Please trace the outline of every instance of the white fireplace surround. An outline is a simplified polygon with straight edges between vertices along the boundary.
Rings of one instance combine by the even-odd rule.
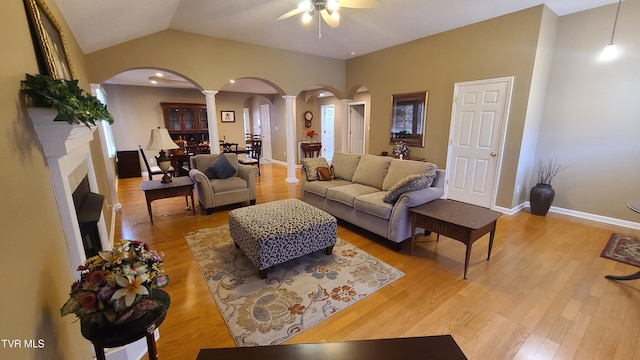
[[[58,111],[48,108],[28,108],[27,110],[42,146],[48,164],[59,214],[65,237],[71,267],[75,278],[79,280],[80,274],[76,270],[78,266],[84,263],[86,259],[82,239],[72,196],[73,192],[84,176],[88,176],[91,192],[98,192],[95,172],[91,156],[89,143],[93,140],[93,133],[97,127],[88,127],[84,125],[72,125],[62,122],[53,122]],[[102,248],[107,249],[111,248],[103,214],[101,214],[98,224]]]

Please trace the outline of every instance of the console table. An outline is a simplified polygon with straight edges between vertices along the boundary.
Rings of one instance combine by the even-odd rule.
[[[467,273],[472,246],[474,242],[488,233],[490,233],[487,261],[490,259],[497,221],[501,213],[485,208],[452,200],[442,199],[438,199],[416,207],[409,208],[412,226],[411,247],[410,253],[413,255],[415,232],[416,228],[419,227],[438,234],[438,241],[441,234],[466,244],[466,252],[464,270],[464,279],[467,279]]]
[[[633,274],[627,275],[617,276],[619,275],[607,275],[604,277],[610,280],[622,281],[631,280],[635,280],[640,279],[640,271]],[[635,212],[640,213],[640,200],[631,200],[627,203],[627,207],[631,210]]]
[[[301,142],[300,145],[306,159],[308,157],[314,158],[312,157],[319,157],[322,145],[321,143],[309,142]]]
[[[144,191],[149,215],[151,220],[151,224],[153,224],[153,220],[151,204],[152,201],[159,199],[181,196],[185,196],[187,210],[189,208],[188,197],[191,196],[191,208],[195,217],[194,199],[193,194],[194,184],[190,177],[186,176],[173,178],[171,183],[162,183],[161,180],[143,181],[140,188]]]
[[[415,360],[431,359],[446,360],[466,360],[466,357],[451,335],[443,335],[441,336],[431,336],[407,338],[369,340],[351,341],[331,343],[295,344],[286,345],[208,349],[201,349],[196,360],[262,360],[267,359],[290,360],[322,360],[326,359],[339,360],[385,360],[392,359]]]

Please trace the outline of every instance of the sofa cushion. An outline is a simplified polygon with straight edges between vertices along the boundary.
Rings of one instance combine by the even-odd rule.
[[[362,195],[379,191],[380,190],[370,186],[361,184],[353,183],[348,185],[333,187],[327,189],[326,196],[327,199],[339,202],[352,207],[354,206],[354,201],[356,197]]]
[[[219,154],[216,160],[213,161],[204,172],[209,179],[226,179],[232,176],[236,173],[236,169],[229,161],[224,154]]]
[[[434,164],[426,162],[392,159],[381,189],[385,191],[389,190],[392,186],[402,179],[410,175],[421,174],[430,174],[435,175],[437,168],[438,167]]]
[[[352,183],[345,180],[334,180],[330,181],[325,181],[319,182],[321,181],[309,182],[305,183],[304,187],[304,191],[315,194],[322,197],[326,197],[327,189],[340,186],[348,185]]]
[[[318,176],[317,169],[319,167],[329,167],[328,163],[325,158],[321,157],[316,158],[304,158],[300,161],[305,169],[307,176],[307,180],[311,181],[318,180]]]
[[[381,191],[383,183],[387,173],[391,158],[366,154],[361,157],[353,177],[353,182],[374,187]]]
[[[395,184],[388,190],[386,195],[384,196],[383,201],[389,203],[395,203],[402,194],[406,192],[418,190],[428,188],[432,183],[436,175],[428,174],[418,174],[416,175],[410,175],[402,179]]]
[[[338,152],[334,152],[331,164],[333,168],[333,174],[335,178],[350,181],[352,181],[354,173],[359,162],[361,155],[359,154],[348,153]]]
[[[355,198],[354,203],[354,208],[359,211],[373,215],[385,220],[387,220],[390,218],[394,205],[384,202],[383,199],[387,193],[386,191],[379,191],[373,193],[362,195]]]

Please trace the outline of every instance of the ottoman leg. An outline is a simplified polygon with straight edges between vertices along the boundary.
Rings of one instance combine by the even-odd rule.
[[[331,255],[332,253],[332,252],[334,245],[332,245],[326,248],[325,249],[325,254],[327,255]]]
[[[268,271],[269,273],[269,268],[267,268],[265,269],[259,270],[259,277],[262,279],[266,279],[267,277]]]
[[[238,246],[237,242],[234,241],[234,244],[236,248],[239,248],[239,244]]]

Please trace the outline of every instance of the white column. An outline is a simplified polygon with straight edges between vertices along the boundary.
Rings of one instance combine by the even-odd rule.
[[[206,101],[207,110],[208,128],[209,134],[210,150],[211,154],[220,154],[219,140],[218,125],[216,105],[215,101],[215,97],[218,91],[208,90],[204,90],[201,92],[205,95]]]
[[[288,95],[284,95],[286,109],[285,110],[286,138],[287,160],[287,178],[284,180],[288,183],[298,183],[299,181],[296,176],[295,169],[295,154],[296,150],[295,141],[294,106],[294,100],[297,96]]]

